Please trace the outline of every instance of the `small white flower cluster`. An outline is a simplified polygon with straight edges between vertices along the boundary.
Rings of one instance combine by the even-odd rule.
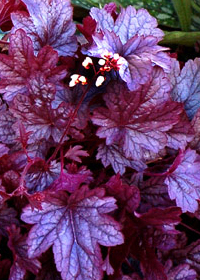
[[[70,80],[69,86],[72,87],[79,83],[83,83],[81,84],[83,85],[87,84],[87,79],[83,76],[77,74],[73,74],[71,77],[71,82]]]
[[[120,55],[116,53],[114,54],[110,52],[106,52],[101,55],[102,57],[103,58],[99,59],[98,64],[103,67],[101,67],[98,73],[95,74],[101,73],[102,74],[98,76],[96,81],[95,84],[98,87],[102,85],[105,80],[105,78],[103,75],[104,73],[112,70],[113,69],[117,71],[118,70],[119,70],[122,63]],[[69,84],[70,87],[72,87],[79,83],[83,83],[81,84],[83,85],[87,84],[87,80],[85,76],[77,75],[79,74],[75,74],[71,76],[71,80]],[[90,57],[86,57],[82,63],[82,65],[84,68],[89,69],[91,64],[92,66],[93,64],[93,62],[91,58]]]

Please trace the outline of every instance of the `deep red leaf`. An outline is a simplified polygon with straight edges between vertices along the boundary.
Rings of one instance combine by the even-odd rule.
[[[106,183],[106,187],[108,191],[109,194],[113,196],[120,202],[121,206],[131,213],[132,213],[138,208],[140,201],[140,194],[139,190],[136,186],[132,185],[129,186],[121,181],[119,174],[118,175],[112,176],[108,182]]]
[[[12,12],[20,11],[22,10],[26,10],[26,8],[24,4],[19,0],[2,0],[0,3],[0,26],[1,30],[6,31],[10,30],[12,28],[12,24],[10,16]]]
[[[1,79],[0,84],[0,93],[4,94],[4,99],[10,101],[19,93],[28,95],[28,85],[29,77],[37,72],[43,72],[43,75],[50,81],[54,82],[55,84],[60,80],[64,78],[66,74],[66,70],[63,69],[63,67],[56,67],[58,60],[58,53],[49,46],[43,47],[36,58],[34,55],[33,48],[33,44],[31,38],[27,36],[23,30],[19,29],[14,33],[10,36],[9,55],[0,54],[0,69],[1,67],[0,76]]]

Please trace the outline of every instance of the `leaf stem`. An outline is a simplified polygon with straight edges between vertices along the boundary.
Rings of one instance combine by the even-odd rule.
[[[163,40],[159,43],[162,45],[170,45],[174,44],[183,45],[190,47],[194,46],[195,43],[199,40],[200,40],[200,31],[189,32],[177,31],[173,31],[169,32],[165,31],[165,35]]]
[[[179,223],[186,228],[187,228],[191,231],[195,232],[196,234],[200,235],[200,232],[194,229],[186,224],[182,222]]]
[[[47,161],[47,164],[55,158],[63,143],[62,143],[64,138],[66,135],[69,129],[71,124],[75,117],[87,93],[92,85],[93,81],[96,76],[96,74],[93,79],[91,81],[86,88],[86,89],[83,93],[79,102],[73,113],[68,122],[65,130],[55,150],[51,156]]]
[[[188,31],[190,30],[191,22],[191,0],[172,0],[174,7],[178,16],[182,31]]]
[[[8,41],[0,40],[0,44],[5,44],[9,45],[9,42]]]

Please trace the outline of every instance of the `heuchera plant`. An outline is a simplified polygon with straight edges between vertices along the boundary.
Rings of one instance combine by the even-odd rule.
[[[23,280],[28,279],[45,280],[200,280],[200,240],[198,231],[200,211],[200,58],[190,60],[181,68],[178,61],[170,55],[170,50],[158,44],[165,34],[157,26],[157,21],[144,9],[135,10],[132,6],[118,10],[114,2],[106,5],[101,9],[92,8],[89,15],[77,27],[72,19],[73,10],[69,0],[38,0],[4,1],[0,4],[0,28],[9,31],[9,41],[1,41],[0,66],[0,205],[0,280]],[[197,233],[193,240],[187,230]]]

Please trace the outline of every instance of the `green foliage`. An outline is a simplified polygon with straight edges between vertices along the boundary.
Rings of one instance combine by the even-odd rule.
[[[140,4],[140,7],[142,7],[148,10],[150,14],[154,16],[158,21],[160,25],[168,26],[169,27],[178,28],[179,26],[178,19],[175,10],[173,6],[172,1],[168,0],[153,0],[155,1],[149,0],[138,1],[132,0],[119,0],[123,6],[122,2],[127,3],[129,2],[129,4],[134,5],[134,2],[138,2],[139,3],[143,2],[143,4]]]
[[[113,0],[118,6],[127,7],[125,6],[131,5],[135,7],[136,9],[143,8],[147,9],[151,15],[155,17],[160,25],[166,28],[173,28],[180,31],[166,32],[165,37],[162,43],[167,44],[181,44],[189,46],[193,46],[197,40],[200,40],[200,22],[200,0],[137,0]],[[83,8],[88,9],[95,6],[101,8],[107,3],[111,2],[112,0],[71,0],[72,4]],[[198,31],[196,32],[188,32],[190,31]]]
[[[200,0],[191,0],[192,18],[191,16],[191,30],[200,30]]]
[[[117,0],[113,1],[118,5],[125,7],[129,5],[133,5],[136,9],[143,8],[147,9],[150,13],[152,15],[157,18],[158,21],[160,25],[162,25],[175,28],[179,27],[178,19],[175,10],[171,1],[169,0],[153,0],[155,1],[149,0]],[[94,6],[98,7],[102,7],[107,3],[112,2],[109,0],[71,0],[74,5],[80,6],[84,8],[89,9]]]
[[[200,40],[200,32],[198,31],[189,32],[179,31],[175,31],[169,32],[165,31],[165,35],[163,41],[162,39],[161,44],[166,45],[176,44],[179,45],[184,45],[190,47],[194,46],[195,43]]]
[[[189,31],[191,26],[191,0],[172,0],[172,2],[177,13],[179,20],[182,31]]]

